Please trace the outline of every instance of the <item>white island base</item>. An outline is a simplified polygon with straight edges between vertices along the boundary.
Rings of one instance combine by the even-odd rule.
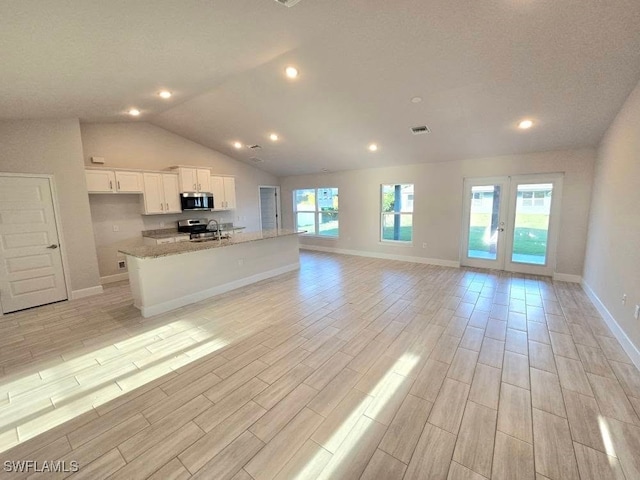
[[[172,247],[175,251],[165,252],[156,247],[140,247],[134,251],[123,251],[127,256],[130,283],[135,305],[145,318],[162,313],[263,280],[285,273],[299,269],[299,243],[297,234],[281,235],[244,241],[232,241],[217,247],[217,242],[213,242],[205,248],[197,250],[179,251],[179,245]]]

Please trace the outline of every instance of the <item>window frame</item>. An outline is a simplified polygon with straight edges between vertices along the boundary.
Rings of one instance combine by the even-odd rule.
[[[339,199],[339,187],[306,187],[302,188],[297,188],[292,190],[293,204],[294,228],[296,232],[299,230],[298,223],[298,213],[306,213],[313,214],[314,218],[314,233],[301,233],[302,236],[323,238],[330,239],[337,239],[340,237],[339,210],[339,202],[338,204],[338,208],[330,211],[336,213],[338,225],[337,228],[337,235],[324,235],[320,233],[320,214],[328,212],[320,209],[319,204],[319,191],[326,190],[336,190],[336,195]],[[296,192],[307,190],[314,191],[315,203],[314,210],[297,210],[297,205]]]
[[[415,183],[384,183],[380,184],[379,199],[379,218],[380,222],[379,235],[379,242],[382,244],[387,244],[399,246],[413,246],[414,242],[415,222],[414,224],[415,216]],[[390,187],[388,186],[394,187],[398,185],[403,186],[411,185],[413,189],[412,209],[411,212],[384,212],[384,187]],[[384,223],[385,215],[398,215],[401,220],[403,215],[411,215],[411,240],[390,240],[384,238]]]

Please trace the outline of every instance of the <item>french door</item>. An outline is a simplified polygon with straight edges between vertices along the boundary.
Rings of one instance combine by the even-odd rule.
[[[557,235],[563,174],[548,174],[505,177],[475,178],[464,179],[464,195],[463,230],[461,252],[461,265],[502,270],[528,274],[551,275],[555,272]]]

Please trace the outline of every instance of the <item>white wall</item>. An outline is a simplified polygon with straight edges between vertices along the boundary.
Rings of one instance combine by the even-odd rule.
[[[84,173],[84,164],[82,158],[82,147],[79,122],[75,119],[68,120],[8,121],[0,122],[0,172],[21,173],[53,174],[58,196],[63,237],[62,248],[66,251],[69,265],[70,282],[73,291],[95,287],[100,285],[90,212]]]
[[[630,96],[605,136],[599,149],[596,167],[589,226],[589,237],[584,272],[584,281],[597,296],[635,346],[640,351],[640,321],[633,318],[634,306],[640,303],[640,83]],[[622,305],[621,299],[624,292],[629,296],[626,305]]]
[[[129,123],[81,124],[84,161],[87,166],[91,165],[90,157],[95,156],[105,157],[105,167],[163,170],[176,165],[206,166],[212,169],[212,173],[236,176],[237,210],[228,212],[185,213],[174,215],[141,216],[142,207],[140,195],[89,195],[101,276],[105,277],[125,271],[117,269],[117,260],[122,257],[116,253],[121,246],[141,243],[141,230],[175,227],[178,219],[197,217],[213,218],[247,227],[247,232],[260,230],[259,185],[277,185],[277,178],[268,173],[155,126],[144,122],[127,122]],[[113,232],[113,225],[118,225],[120,232]]]
[[[302,238],[301,243],[319,246],[376,253],[428,258],[458,263],[462,225],[463,178],[472,177],[561,172],[565,173],[562,204],[561,224],[557,254],[557,273],[582,275],[595,150],[585,149],[446,162],[349,171],[325,174],[295,176],[281,178],[283,221],[286,228],[293,227],[292,194],[293,189],[309,187],[338,187],[340,198],[340,238],[335,240],[320,238]],[[382,183],[415,183],[414,232],[413,246],[391,246],[379,243],[379,190]],[[421,248],[424,241],[428,248]]]

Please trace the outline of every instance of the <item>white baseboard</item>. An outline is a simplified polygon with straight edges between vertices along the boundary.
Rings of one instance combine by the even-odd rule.
[[[636,367],[640,369],[640,350],[633,343],[621,327],[589,285],[583,280],[581,284],[584,290],[609,327],[612,332],[632,361],[636,366]]]
[[[573,283],[582,283],[582,278],[580,275],[576,275],[559,273],[554,273],[553,276],[553,280],[556,281],[566,282]]]
[[[103,293],[103,287],[101,285],[78,290],[71,291],[71,299],[73,300],[91,296],[96,295]]]
[[[374,252],[355,250],[342,249],[330,247],[326,247],[300,244],[300,249],[323,252],[366,257],[390,260],[404,261],[407,262],[424,264],[456,268],[460,268],[460,263],[457,261],[452,261],[412,256],[389,254]]]
[[[295,263],[247,277],[242,279],[218,286],[212,288],[155,305],[144,307],[137,306],[141,311],[142,316],[145,318],[167,312],[218,295],[270,278],[299,269],[300,267],[299,263]]]
[[[129,279],[128,273],[126,271],[125,273],[121,273],[102,277],[100,279],[102,285],[124,281]]]

